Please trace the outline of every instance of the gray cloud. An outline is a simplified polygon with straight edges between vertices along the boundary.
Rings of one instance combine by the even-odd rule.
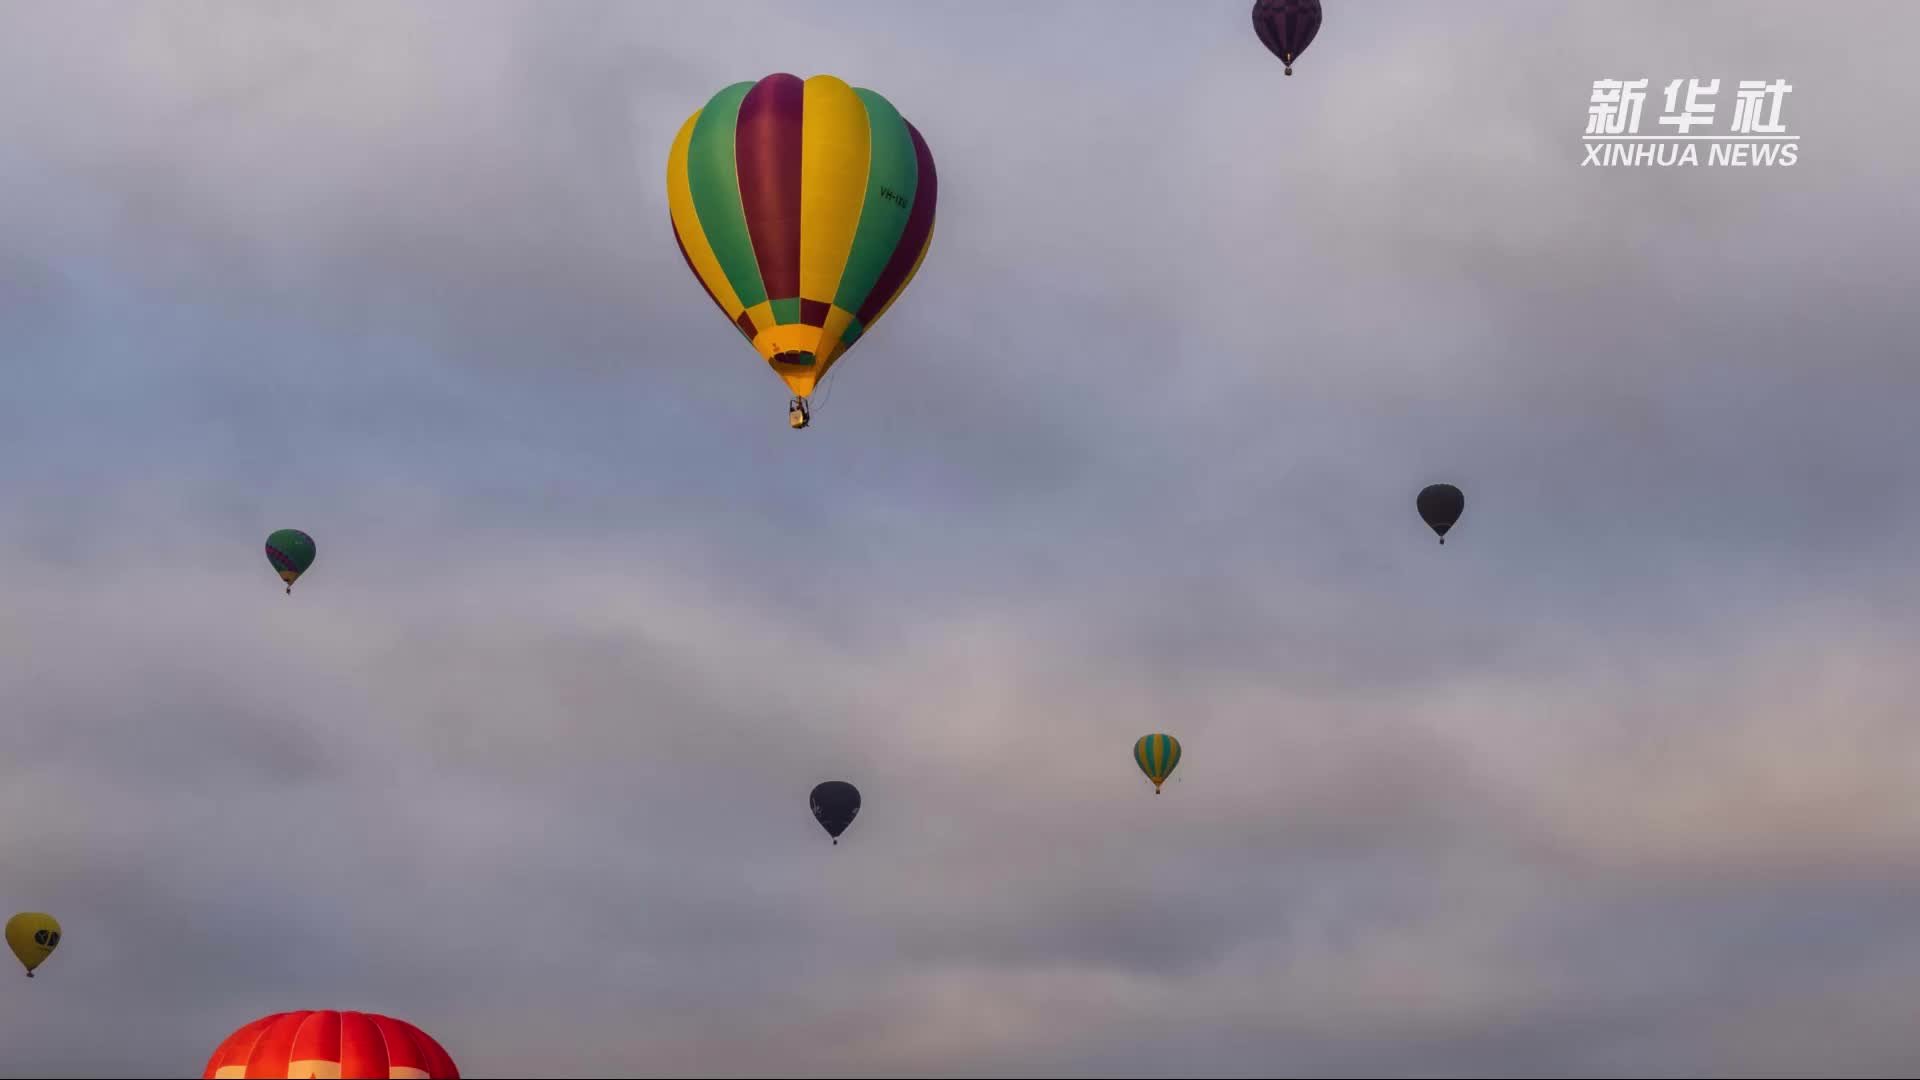
[[[299,1006],[385,1010],[435,1032],[471,1075],[1901,1073],[1915,1050],[1899,994],[1916,973],[1913,676],[1912,327],[1912,88],[1895,77],[1916,18],[1893,3],[1813,26],[1796,5],[1338,7],[1294,79],[1282,81],[1234,5],[692,7],[460,4],[61,6],[16,13],[0,48],[0,324],[13,376],[0,402],[0,902],[58,913],[68,941],[0,1019],[8,1075],[180,1075],[252,1016]],[[718,321],[672,249],[660,181],[670,134],[718,86],[782,69],[879,87],[927,134],[942,169],[940,236],[914,288],[849,362],[804,438],[778,422],[782,391]],[[1581,171],[1577,135],[1591,78],[1789,77],[1803,162],[1786,170]],[[283,524],[315,533],[320,562],[288,599],[261,563],[258,537]],[[805,815],[806,790],[832,775],[860,784],[868,809],[837,849]],[[1410,513],[1413,490],[1445,477],[1468,489],[1468,516],[1443,550]],[[1125,760],[1132,738],[1155,729],[1187,744],[1176,782],[1155,799]]]

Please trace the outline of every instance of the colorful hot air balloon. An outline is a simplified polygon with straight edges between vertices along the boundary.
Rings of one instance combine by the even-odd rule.
[[[25,968],[28,977],[33,977],[35,968],[47,959],[62,939],[60,924],[49,914],[23,911],[11,917],[5,925],[5,937],[9,947]]]
[[[937,191],[934,163],[921,134],[877,93],[822,74],[806,80],[783,73],[725,87],[683,124],[670,151],[666,180],[671,222],[685,261],[717,306],[791,389],[790,425],[799,429],[809,422],[808,399],[835,362],[880,318],[913,278],[931,243]]]
[[[302,531],[293,529],[280,529],[272,533],[267,539],[265,548],[268,559],[286,585],[286,590],[289,595],[292,583],[312,565],[316,555],[316,547],[312,538]]]
[[[1134,757],[1137,765],[1154,785],[1156,795],[1160,792],[1160,788],[1177,765],[1181,756],[1181,746],[1177,739],[1169,735],[1156,733],[1141,737],[1134,746]]]
[[[1441,544],[1445,544],[1445,536],[1462,515],[1464,508],[1464,495],[1458,488],[1448,484],[1435,484],[1425,488],[1417,495],[1416,508],[1421,517],[1439,535]]]
[[[424,1080],[457,1079],[460,1074],[453,1060],[433,1038],[406,1022],[370,1013],[304,1010],[270,1015],[249,1023],[232,1034],[215,1051],[202,1074],[206,1080],[249,1077],[290,1078],[339,1077],[343,1078],[406,1077]]]
[[[1322,24],[1321,0],[1257,0],[1252,9],[1253,25],[1262,43],[1283,62],[1285,75],[1291,76],[1291,63],[1310,45]]]
[[[819,823],[834,839],[833,843],[837,846],[837,839],[852,822],[861,808],[861,795],[852,784],[841,781],[829,781],[817,785],[810,794],[810,808]]]

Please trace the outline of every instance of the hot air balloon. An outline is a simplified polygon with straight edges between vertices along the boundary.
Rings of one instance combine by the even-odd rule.
[[[809,398],[832,366],[887,310],[913,278],[931,243],[937,191],[934,163],[922,135],[879,94],[822,74],[806,80],[784,73],[725,87],[685,122],[672,144],[666,182],[672,227],[687,264],[715,304],[791,389],[789,426],[803,429],[810,421]]]
[[[812,791],[810,797],[810,807],[813,814],[821,825],[834,839],[833,843],[837,846],[837,839],[853,821],[861,807],[861,795],[852,784],[841,781],[829,781],[817,785]]]
[[[33,912],[23,912],[13,915],[5,925],[5,937],[8,945],[25,968],[28,977],[33,977],[35,969],[50,956],[61,940],[61,925],[49,914]]]
[[[1283,62],[1285,75],[1290,76],[1292,63],[1310,44],[1320,28],[1322,17],[1321,0],[1257,0],[1252,9],[1253,25],[1262,43]]]
[[[1137,765],[1154,785],[1156,795],[1160,792],[1160,788],[1177,765],[1181,756],[1181,746],[1177,739],[1169,735],[1156,733],[1141,737],[1134,746],[1134,757]]]
[[[1435,484],[1424,488],[1417,497],[1416,505],[1420,516],[1440,536],[1440,543],[1444,544],[1446,535],[1464,512],[1464,495],[1458,488],[1448,484]]]
[[[312,538],[302,531],[293,529],[281,529],[273,532],[267,539],[265,549],[270,563],[286,584],[286,592],[290,594],[292,583],[312,565],[316,555],[316,547]]]
[[[202,1075],[207,1080],[218,1078],[401,1077],[457,1080],[460,1074],[453,1060],[433,1038],[406,1022],[370,1013],[303,1010],[269,1015],[245,1025],[223,1041],[210,1058]]]

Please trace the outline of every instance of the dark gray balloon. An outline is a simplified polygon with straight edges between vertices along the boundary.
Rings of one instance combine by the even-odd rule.
[[[1417,508],[1421,517],[1439,536],[1442,544],[1447,533],[1459,519],[1464,509],[1464,494],[1457,488],[1448,484],[1435,484],[1424,488],[1417,497]]]
[[[854,786],[842,781],[829,781],[817,785],[812,791],[810,797],[811,811],[822,827],[826,829],[837,846],[837,839],[853,821],[861,807],[861,795]]]

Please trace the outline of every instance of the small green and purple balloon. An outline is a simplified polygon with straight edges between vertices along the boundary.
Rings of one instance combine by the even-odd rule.
[[[281,529],[273,532],[266,541],[265,550],[268,559],[286,585],[286,591],[290,595],[292,584],[313,564],[316,554],[316,547],[312,538],[302,531],[293,529]]]

